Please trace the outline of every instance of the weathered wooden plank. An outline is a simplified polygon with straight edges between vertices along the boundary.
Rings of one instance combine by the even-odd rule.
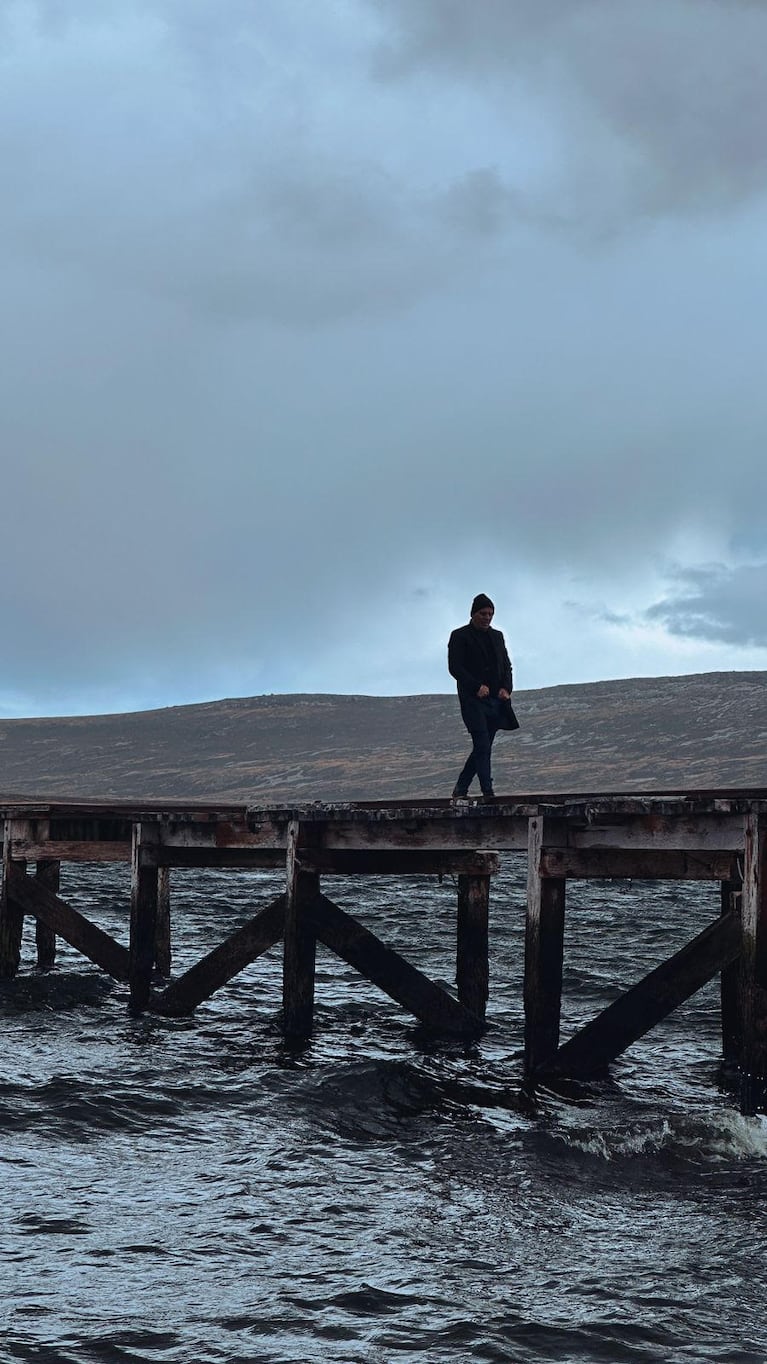
[[[743,849],[743,820],[738,815],[709,813],[692,816],[655,815],[623,816],[607,823],[596,821],[582,828],[572,828],[567,842],[571,847],[584,848],[600,847],[722,851],[737,852]]]
[[[566,881],[564,877],[543,876],[541,867],[545,845],[564,842],[566,834],[560,822],[536,817],[530,820],[529,834],[524,992],[525,1027],[525,1074],[531,1075],[555,1054],[559,1043],[563,962]]]
[[[164,847],[191,848],[247,849],[268,848],[283,849],[283,861],[286,842],[287,820],[281,823],[266,820],[250,828],[245,822],[221,821],[192,822],[160,821],[159,841]]]
[[[170,1016],[180,1016],[188,1014],[281,939],[284,929],[285,895],[281,894],[240,928],[167,987],[162,993],[152,995],[150,1005],[154,1012]]]
[[[18,868],[20,864],[13,864],[10,882],[11,898],[20,910],[46,923],[51,930],[116,979],[127,982],[129,975],[129,950],[121,945],[42,884],[37,878],[28,877]]]
[[[563,876],[567,878],[600,878],[718,880],[728,879],[733,871],[734,855],[730,852],[657,848],[552,848],[543,850],[540,873],[544,876]]]
[[[692,941],[619,998],[558,1049],[556,1056],[538,1068],[538,1074],[553,1073],[582,1077],[599,1074],[618,1056],[739,956],[741,949],[741,929],[738,915],[731,913],[717,919]]]
[[[443,817],[438,819],[409,822],[397,821],[376,823],[328,821],[324,827],[323,846],[327,849],[427,850],[427,849],[448,851],[466,849],[525,850],[527,846],[527,819],[520,817],[487,818],[475,817],[459,820]]]
[[[319,893],[319,875],[303,868],[299,860],[300,823],[291,820],[287,832],[283,978],[283,1030],[286,1037],[303,1038],[311,1034],[313,1022],[316,945],[316,937],[306,913],[307,907]]]
[[[152,974],[155,960],[155,946],[158,910],[158,871],[154,855],[157,833],[157,826],[140,822],[134,825],[131,865],[130,954],[130,1001],[132,1010],[141,1012],[149,1002]]]
[[[490,875],[458,874],[458,887],[456,984],[459,1001],[475,1016],[484,1020],[489,991],[489,907]]]
[[[482,1028],[482,1020],[474,1015],[446,991],[425,976],[396,952],[388,947],[352,917],[344,912],[323,894],[319,894],[305,909],[318,939],[372,983],[376,985],[430,1029],[438,1033],[468,1037],[476,1035]]]
[[[14,857],[19,856],[26,860],[35,862],[48,861],[94,863],[129,862],[131,853],[131,844],[125,841],[77,841],[29,838],[15,840],[13,845]]]
[[[11,897],[9,890],[14,863],[12,857],[12,849],[14,821],[4,820],[4,827],[2,873],[2,882],[0,886],[0,979],[14,978],[18,970],[21,958],[21,946],[23,931],[23,908]],[[26,873],[26,861],[20,860],[14,864],[22,875]]]
[[[40,970],[51,970],[55,964],[56,952],[56,935],[45,922],[38,918],[35,924],[37,959],[37,965]],[[37,862],[35,874],[37,880],[57,896],[60,888],[60,862],[55,860]]]
[[[765,1108],[767,1096],[767,817],[750,811],[744,819],[744,848],[741,914],[743,948],[740,975],[740,1019],[742,1043],[741,1064],[741,1111],[748,1115]]]

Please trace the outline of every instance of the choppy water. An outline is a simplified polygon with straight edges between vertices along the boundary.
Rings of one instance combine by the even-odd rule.
[[[767,1362],[765,1234],[767,1131],[760,1119],[741,1119],[716,1087],[720,1042],[714,985],[616,1063],[610,1080],[564,1097],[544,1094],[535,1113],[516,1106],[520,1076],[524,865],[511,857],[493,892],[490,1032],[471,1052],[430,1046],[405,1014],[328,953],[319,952],[316,1037],[304,1050],[286,1049],[275,1023],[280,997],[280,949],[253,965],[189,1020],[131,1019],[125,991],[64,947],[52,976],[26,971],[0,994],[2,1166],[3,1361],[218,1363],[514,1361],[716,1361],[720,1364]],[[718,914],[718,887],[594,883],[569,887],[565,990],[565,1034]],[[449,983],[454,972],[455,887],[422,877],[396,882],[326,879],[326,891],[433,976]],[[274,894],[278,881],[268,873],[174,873],[175,969],[182,970]],[[123,869],[64,869],[64,895],[125,942],[128,883]]]

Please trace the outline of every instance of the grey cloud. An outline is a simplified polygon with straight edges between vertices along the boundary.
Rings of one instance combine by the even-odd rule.
[[[467,5],[461,0],[368,0],[381,17],[384,31],[373,56],[373,70],[383,79],[399,78],[427,66],[443,66],[475,78],[481,78],[494,69],[509,72],[540,38],[549,37],[581,11],[590,9],[595,0],[484,0],[481,5]]]
[[[0,123],[5,210],[0,221],[0,297],[5,343],[0,374],[0,441],[4,465],[0,516],[5,686],[58,707],[97,692],[139,704],[260,690],[352,689],[368,687],[450,685],[443,671],[444,633],[480,586],[506,605],[526,591],[534,638],[553,592],[606,599],[605,580],[640,578],[688,524],[760,561],[767,395],[762,379],[761,221],[682,223],[586,253],[549,227],[566,223],[565,201],[534,201],[504,153],[509,126],[498,33],[519,24],[515,72],[545,71],[546,108],[572,114],[579,137],[586,116],[566,54],[562,4],[460,3],[445,84],[430,89],[369,78],[370,47],[385,22],[441,12],[415,1],[374,11],[360,0],[320,7],[300,0],[97,0],[7,6]],[[679,579],[666,609],[699,589]],[[593,4],[572,2],[567,12],[589,22]],[[460,62],[480,78],[470,87],[455,76]],[[574,629],[574,657],[589,622],[583,613]]]
[[[679,636],[742,646],[767,647],[767,562],[733,567],[718,564],[680,571],[676,576],[678,590],[648,609],[645,616],[648,621],[662,623],[671,633]]]
[[[492,170],[442,174],[434,184],[417,184],[400,168],[387,168],[365,144],[365,77],[347,95],[361,109],[362,134],[342,148],[334,128],[322,130],[323,94],[299,71],[281,62],[280,45],[301,31],[303,6],[229,4],[215,19],[207,4],[144,0],[128,8],[118,5],[63,7],[48,1],[20,7],[29,21],[13,32],[6,64],[11,77],[0,96],[0,149],[6,201],[0,232],[5,251],[173,301],[214,318],[314,324],[411,306],[453,277],[469,238],[497,230],[507,209],[508,192]],[[340,29],[335,61],[343,54]]]
[[[443,191],[437,206],[446,223],[473,237],[492,238],[507,230],[511,222],[524,216],[521,197],[506,183],[495,167],[480,167],[467,172],[458,178]]]
[[[486,0],[469,6],[460,0],[370,0],[388,28],[374,59],[374,72],[388,80],[441,72],[450,80],[459,76],[495,102],[522,86],[548,103],[552,117],[558,117],[562,141],[562,165],[545,193],[539,186],[533,196],[542,212],[551,216],[554,203],[571,226],[616,228],[622,219],[721,210],[767,189],[767,153],[763,131],[767,123],[767,90],[761,57],[767,47],[767,7],[754,0],[531,0]]]

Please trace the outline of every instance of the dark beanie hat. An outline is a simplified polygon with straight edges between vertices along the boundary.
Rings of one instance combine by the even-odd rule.
[[[478,611],[490,607],[494,612],[494,602],[486,595],[481,593],[476,596],[472,602],[470,614],[473,615]]]

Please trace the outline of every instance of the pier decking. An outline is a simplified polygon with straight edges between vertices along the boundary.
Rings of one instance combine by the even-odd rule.
[[[0,977],[11,978],[19,968],[24,914],[36,920],[37,965],[51,969],[58,935],[112,976],[129,984],[132,1009],[186,1015],[274,944],[283,940],[283,1025],[286,1036],[307,1037],[312,1029],[316,942],[321,942],[435,1032],[472,1038],[483,1030],[489,988],[488,929],[491,882],[503,851],[527,852],[528,876],[524,997],[526,1081],[561,1075],[584,1077],[602,1072],[612,1060],[711,979],[720,973],[724,1059],[740,1076],[740,1105],[746,1113],[763,1107],[767,1072],[767,787],[752,790],[508,796],[489,804],[435,800],[279,806],[165,803],[5,801],[0,807],[3,824],[3,873],[0,906]],[[721,888],[721,913],[708,927],[573,1036],[559,1039],[567,879],[624,878],[717,881]],[[456,994],[430,980],[322,893],[321,877],[328,873],[363,875],[451,874],[457,877]],[[173,868],[284,867],[285,890],[180,977],[171,978],[171,872]],[[119,862],[131,863],[129,945],[118,943],[59,896],[60,863]]]

